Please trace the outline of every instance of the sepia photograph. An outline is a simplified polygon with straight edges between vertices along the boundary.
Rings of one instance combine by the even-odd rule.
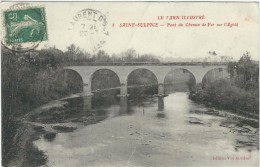
[[[183,2],[93,2],[51,1],[27,2],[1,1],[1,8],[1,166],[6,167],[259,167],[259,3],[255,1],[247,2]]]

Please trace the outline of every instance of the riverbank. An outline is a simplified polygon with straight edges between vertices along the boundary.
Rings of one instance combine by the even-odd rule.
[[[208,108],[206,107],[202,104],[200,104],[202,108],[206,108],[198,110],[190,111],[191,113],[204,114],[213,115],[228,118],[226,119],[230,119],[238,121],[241,125],[246,124],[244,125],[249,125],[255,128],[259,128],[259,120],[255,118],[250,118],[243,115],[237,114],[231,111],[227,110],[221,110],[214,108]]]
[[[228,111],[240,116],[243,117],[259,120],[259,90],[248,90],[242,89],[234,85],[229,81],[225,80],[220,80],[207,84],[202,90],[201,86],[203,85],[197,85],[197,91],[189,95],[189,98],[195,102],[200,104],[204,104],[206,106],[210,108],[216,108],[216,109]]]
[[[34,129],[34,126],[31,125],[24,122],[21,122],[17,123],[19,127],[16,130],[16,134],[12,142],[13,144],[9,153],[10,159],[10,163],[9,161],[7,167],[14,167],[12,166],[19,167],[37,167],[43,165],[47,162],[47,157],[44,153],[44,152],[38,149],[33,143],[33,141],[37,140],[42,133],[38,130]]]
[[[48,159],[47,155],[42,151],[37,148],[34,144],[34,141],[38,140],[41,137],[48,141],[53,141],[58,133],[63,133],[72,132],[77,129],[85,126],[90,124],[94,124],[105,119],[105,112],[93,110],[82,110],[83,104],[79,104],[79,106],[74,107],[70,107],[68,111],[67,107],[70,105],[70,102],[63,99],[59,100],[55,100],[43,105],[28,113],[21,119],[17,120],[17,124],[16,135],[14,138],[12,149],[10,152],[12,158],[10,162],[8,163],[8,167],[14,167],[12,166],[23,167],[37,167],[43,165],[45,165]]]
[[[225,118],[227,120],[220,122],[219,126],[223,127],[228,128],[230,133],[238,134],[239,136],[236,143],[235,148],[236,149],[243,148],[251,151],[252,150],[259,150],[259,143],[258,145],[259,137],[258,139],[259,133],[259,120],[245,117],[237,114],[231,113],[233,112],[227,111],[219,110],[211,108],[207,108],[202,105],[200,105],[200,109],[192,110],[191,109],[190,113],[201,114],[212,116],[216,116]],[[199,119],[191,119],[189,123],[194,124],[206,124],[203,122]]]

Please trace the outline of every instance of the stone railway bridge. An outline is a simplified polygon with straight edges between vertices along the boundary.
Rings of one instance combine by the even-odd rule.
[[[96,72],[100,70],[109,70],[116,74],[118,77],[120,81],[120,95],[122,96],[126,96],[128,92],[127,91],[127,83],[128,77],[131,73],[132,72],[139,69],[144,69],[148,70],[154,74],[156,76],[158,84],[158,95],[163,97],[164,93],[164,81],[167,74],[177,69],[185,69],[189,71],[194,77],[196,81],[196,83],[201,83],[205,75],[210,71],[216,69],[223,69],[218,71],[218,79],[220,79],[219,76],[221,76],[221,78],[228,78],[229,76],[226,69],[228,65],[219,65],[203,66],[200,64],[197,65],[139,65],[133,66],[129,65],[123,66],[110,65],[102,66],[67,66],[62,69],[67,70],[72,70],[80,75],[83,81],[83,96],[87,96],[92,95],[91,85],[92,83],[92,79]]]

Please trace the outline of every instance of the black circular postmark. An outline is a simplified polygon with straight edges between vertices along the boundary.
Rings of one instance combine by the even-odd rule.
[[[101,12],[97,10],[89,9],[84,9],[75,14],[74,16],[70,22],[70,24],[69,31],[73,34],[72,38],[76,38],[76,40],[83,41],[84,43],[88,48],[88,49],[94,53],[98,51],[106,42],[106,38],[108,37],[109,33],[107,29],[107,19],[106,15]]]
[[[45,7],[33,6],[29,3],[17,3],[5,10],[2,14],[3,19],[2,28],[3,30],[1,43],[5,47],[13,52],[27,52],[33,50],[43,41],[48,40],[47,32],[47,28],[45,12]]]

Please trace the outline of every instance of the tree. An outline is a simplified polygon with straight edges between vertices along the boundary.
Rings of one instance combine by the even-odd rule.
[[[259,70],[257,70],[257,66],[256,64],[252,62],[251,57],[249,54],[249,52],[245,52],[238,62],[237,69],[237,71],[239,82],[243,85],[241,86],[245,88],[248,83],[249,82],[254,80],[252,79],[256,79],[253,81],[259,80],[255,78],[253,78],[254,74]]]
[[[137,53],[135,49],[131,48],[126,51],[121,53],[120,55],[122,56],[122,60],[126,62],[134,62],[135,61],[137,57]]]
[[[36,62],[34,63],[38,63],[40,64],[42,68],[47,68],[45,67],[50,66],[56,68],[56,67],[60,62],[64,61],[64,53],[60,50],[55,48],[55,47],[56,46],[40,50],[39,54],[40,55],[36,57]]]
[[[227,70],[230,75],[231,78],[234,78],[236,74],[237,63],[235,62],[229,62],[228,65]]]
[[[110,61],[110,57],[109,56],[105,51],[101,50],[99,50],[97,54],[96,56],[95,54],[95,61],[98,62],[109,62]]]
[[[245,52],[238,62],[232,62],[228,63],[228,71],[230,74],[231,79],[234,80],[235,84],[236,85],[241,88],[247,89],[248,90],[258,88],[258,83],[259,83],[258,79],[259,75],[259,69],[258,65],[254,63],[251,59],[249,52]]]
[[[78,58],[76,56],[79,51],[80,51],[79,47],[76,47],[75,44],[71,44],[71,45],[67,47],[67,51],[65,53],[69,61],[71,60],[75,60]]]

